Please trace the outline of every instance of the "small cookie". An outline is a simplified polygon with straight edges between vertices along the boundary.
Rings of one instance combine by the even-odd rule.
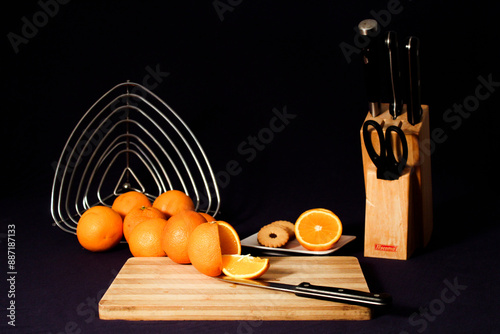
[[[271,225],[277,225],[283,228],[288,232],[290,240],[291,238],[292,240],[295,236],[295,226],[292,222],[283,220],[277,220],[279,221],[272,222]]]
[[[268,247],[275,248],[283,246],[287,243],[289,239],[289,235],[287,231],[283,228],[277,225],[273,225],[269,224],[261,228],[257,235],[258,241],[261,245]]]

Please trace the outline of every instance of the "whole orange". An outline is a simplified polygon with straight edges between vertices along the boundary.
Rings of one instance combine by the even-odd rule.
[[[148,220],[152,218],[159,218],[166,219],[166,215],[157,209],[150,206],[146,207],[147,206],[141,206],[143,207],[138,207],[131,210],[125,217],[123,221],[123,233],[126,240],[128,241],[131,231],[140,223],[144,221]]]
[[[163,232],[162,248],[171,260],[177,263],[187,264],[190,263],[189,257],[187,251],[188,241],[190,236],[196,227],[203,223],[206,223],[206,219],[199,213],[192,211],[183,211],[169,218]]]
[[[94,252],[105,251],[111,249],[119,243],[122,237],[122,219],[120,215],[109,207],[103,206],[94,206],[83,213],[78,222],[76,232],[79,243],[86,249]]]
[[[239,237],[234,229],[227,222],[219,221],[221,222],[213,221],[198,225],[191,234],[188,241],[188,256],[193,266],[202,273],[209,276],[219,276],[222,271],[222,254],[241,254],[241,245]]]
[[[160,218],[153,218],[138,224],[131,232],[128,241],[130,250],[133,256],[138,257],[161,257],[166,255],[161,246],[161,242],[163,230],[167,222],[167,220]]]
[[[191,198],[181,191],[177,190],[170,190],[163,193],[155,199],[152,206],[158,209],[168,216],[166,217],[168,218],[180,212],[187,210],[194,210],[194,204]]]
[[[145,194],[135,191],[130,191],[116,197],[112,205],[112,209],[119,213],[123,218],[133,209],[139,207],[145,206],[147,207],[152,205],[150,200]]]

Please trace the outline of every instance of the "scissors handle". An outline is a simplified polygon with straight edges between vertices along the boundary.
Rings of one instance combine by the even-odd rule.
[[[406,166],[408,157],[408,146],[405,134],[399,127],[395,126],[389,126],[386,130],[385,136],[386,144],[386,170],[384,173],[384,179],[389,180],[395,180],[399,178],[403,171]],[[397,160],[392,147],[392,139],[391,132],[395,132],[399,138],[402,144],[403,151],[399,161]]]
[[[363,125],[363,138],[365,147],[370,158],[374,164],[378,168],[376,170],[383,169],[385,165],[386,155],[386,150],[383,130],[379,123],[373,120],[367,120]],[[371,136],[371,134],[368,130],[368,126],[372,126],[376,131],[378,135],[379,143],[380,151],[379,149],[380,154],[378,154],[374,148]]]
[[[363,125],[363,136],[365,147],[370,158],[377,168],[377,178],[387,180],[397,180],[406,166],[408,157],[408,147],[406,137],[403,131],[398,126],[390,126],[387,128],[384,136],[383,130],[380,124],[373,120],[368,120]],[[401,141],[403,150],[401,157],[397,160],[392,147],[392,137],[391,132],[395,132]],[[371,134],[368,130],[368,126],[372,126],[376,131],[378,135],[380,151],[379,155],[374,148],[373,143],[371,138]]]

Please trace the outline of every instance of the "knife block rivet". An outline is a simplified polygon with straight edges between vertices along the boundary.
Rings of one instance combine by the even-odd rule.
[[[374,118],[368,111],[365,121],[373,120],[381,124],[384,130],[393,125],[400,127],[404,131],[408,146],[408,156],[407,167],[398,180],[391,181],[378,179],[375,166],[371,160],[366,150],[363,139],[363,126],[360,131],[366,199],[365,214],[365,231],[364,256],[369,257],[384,258],[404,260],[408,259],[416,249],[425,247],[429,242],[432,232],[433,224],[431,170],[431,157],[426,148],[430,139],[429,120],[429,106],[422,105],[423,112],[421,120],[418,124],[412,125],[407,121],[405,104],[402,113],[395,121],[389,111],[389,104],[383,102],[381,114]],[[372,141],[375,151],[379,150],[376,131],[372,131]],[[397,141],[393,139],[394,145],[400,145]]]

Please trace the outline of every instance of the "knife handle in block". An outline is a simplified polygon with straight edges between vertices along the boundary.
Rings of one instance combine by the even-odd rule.
[[[406,74],[405,82],[406,88],[407,120],[411,125],[415,125],[419,123],[422,115],[421,100],[420,73],[420,43],[418,38],[412,36],[406,41],[405,50],[407,54],[406,61],[407,59],[405,72]]]

